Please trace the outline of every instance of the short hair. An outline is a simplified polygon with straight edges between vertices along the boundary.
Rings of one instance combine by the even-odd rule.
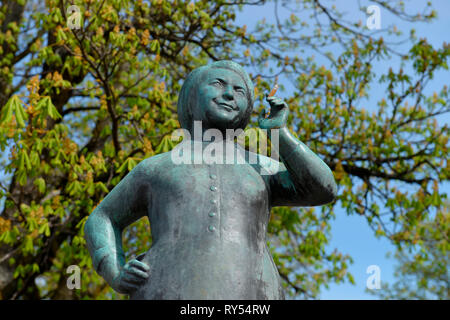
[[[191,71],[184,82],[180,91],[177,106],[178,117],[181,127],[189,131],[191,131],[193,123],[193,119],[192,110],[197,100],[197,90],[192,90],[202,77],[204,73],[214,68],[227,69],[234,71],[241,77],[246,87],[246,94],[248,103],[247,108],[242,119],[238,124],[238,128],[245,129],[250,120],[251,114],[253,109],[254,97],[254,86],[249,76],[242,66],[235,62],[227,60],[221,60],[195,69]]]

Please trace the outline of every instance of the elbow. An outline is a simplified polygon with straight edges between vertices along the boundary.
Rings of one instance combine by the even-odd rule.
[[[322,204],[327,204],[335,201],[337,197],[337,185],[332,172],[328,168],[328,174],[326,178],[323,182],[322,184],[323,188],[322,187],[325,202]]]
[[[337,197],[337,186],[334,180],[329,183],[322,184],[320,183],[316,184],[315,187],[311,188],[309,192],[298,197],[295,203],[301,206],[319,206],[328,204],[335,201]]]
[[[103,215],[101,211],[97,207],[88,217],[84,225],[84,237],[89,245],[90,241],[89,240],[93,237],[95,233],[95,229],[99,229],[103,223],[102,222],[103,218],[102,217]]]
[[[91,213],[91,215],[89,215],[84,225],[84,237],[88,245],[89,245],[91,236],[93,234],[94,222],[95,218],[93,216],[94,213]]]
[[[323,179],[321,184],[322,188],[321,192],[323,197],[323,203],[321,204],[327,204],[335,201],[337,197],[337,185],[333,174],[329,168],[327,168],[328,170],[327,174],[324,174],[324,179]]]
[[[312,185],[313,185],[315,205],[325,205],[333,202],[337,199],[337,195],[338,191],[336,182],[333,174],[329,167],[324,163],[322,161],[322,165],[319,170],[315,170],[313,175],[312,173],[311,181],[313,181]]]
[[[325,205],[331,203],[335,201],[337,197],[337,185],[333,177],[330,179],[326,179],[326,181],[319,184],[321,186],[319,190],[317,190],[316,195],[316,204],[314,205]]]
[[[123,227],[116,222],[108,213],[103,210],[98,206],[89,216],[86,221],[84,227],[84,237],[89,245],[90,242],[97,242],[97,240],[103,237],[106,237],[112,232],[121,234]]]
[[[324,196],[325,200],[324,204],[330,203],[335,201],[337,197],[337,185],[333,179],[329,184],[328,183],[324,189]]]

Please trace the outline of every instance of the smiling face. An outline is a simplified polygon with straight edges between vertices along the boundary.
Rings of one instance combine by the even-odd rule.
[[[197,98],[197,102],[192,111],[193,119],[202,121],[202,125],[204,129],[215,128],[223,131],[226,129],[236,129],[239,125],[245,115],[249,104],[246,85],[240,75],[231,70],[222,68],[213,68],[204,73],[198,87]]]

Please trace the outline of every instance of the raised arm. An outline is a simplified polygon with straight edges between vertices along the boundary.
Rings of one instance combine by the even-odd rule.
[[[271,202],[272,206],[281,206],[285,205],[296,206],[314,206],[326,204],[334,200],[337,192],[337,187],[332,173],[329,167],[314,153],[303,143],[297,139],[290,133],[285,124],[287,119],[288,111],[288,107],[284,101],[275,97],[270,97],[266,99],[271,104],[271,113],[269,118],[260,117],[259,124],[262,129],[278,129],[279,139],[279,153],[282,163],[277,174],[268,177],[271,194]]]
[[[149,188],[143,168],[143,161],[124,177],[120,182],[104,199],[95,209],[88,218],[86,222],[84,231],[88,249],[92,258],[94,268],[108,283],[116,291],[122,293],[129,293],[136,288],[140,282],[148,277],[148,266],[141,262],[134,259],[125,264],[125,256],[122,247],[122,232],[124,228],[145,215],[149,200]]]

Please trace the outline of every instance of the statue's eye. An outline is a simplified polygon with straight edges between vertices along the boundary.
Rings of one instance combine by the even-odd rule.
[[[245,90],[242,88],[237,88],[236,91],[237,92],[242,95],[245,95]]]
[[[211,82],[211,85],[218,86],[222,86],[222,82],[218,80],[215,80]]]

